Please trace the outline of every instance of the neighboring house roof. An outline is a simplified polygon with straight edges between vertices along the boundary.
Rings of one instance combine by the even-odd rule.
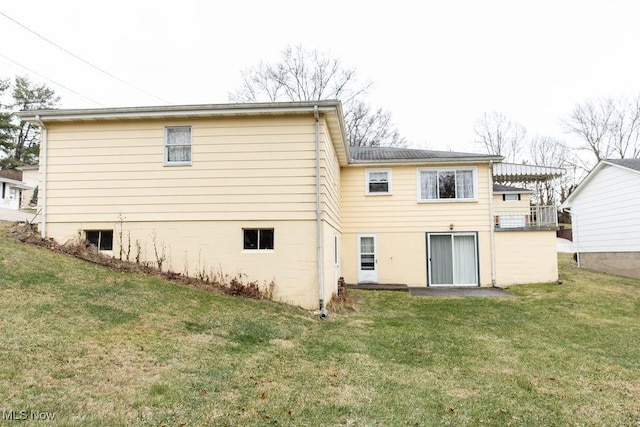
[[[11,169],[0,169],[0,177],[5,178],[19,182],[20,181],[22,181],[22,172],[21,170]]]
[[[473,161],[489,162],[490,160],[501,161],[503,156],[447,151],[440,151],[417,149],[382,147],[350,147],[351,159],[353,163],[399,163],[432,162],[450,162]]]
[[[13,187],[25,190],[30,190],[34,188],[29,186],[28,186],[23,183],[20,181],[15,180],[7,178],[0,176],[0,182],[3,182],[8,184]]]
[[[520,164],[506,163],[498,163],[493,165],[493,175],[495,180],[509,182],[521,182],[526,181],[530,182],[541,181],[547,181],[550,179],[561,177],[567,171],[563,168],[545,166],[540,166]]]
[[[501,194],[506,193],[534,193],[533,191],[525,188],[518,187],[506,185],[496,184],[494,182],[493,187],[493,192]]]
[[[619,166],[636,171],[640,172],[640,159],[608,159],[603,161],[606,163],[611,164]]]
[[[561,209],[570,208],[572,203],[575,198],[588,184],[595,175],[607,165],[618,167],[622,169],[627,170],[631,173],[640,173],[640,159],[604,159],[599,162],[585,178],[567,198],[561,205]]]

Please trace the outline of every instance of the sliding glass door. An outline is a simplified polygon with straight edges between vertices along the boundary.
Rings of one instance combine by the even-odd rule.
[[[476,233],[427,233],[427,257],[429,285],[446,285],[450,286],[459,285],[467,286],[478,285],[477,239]]]

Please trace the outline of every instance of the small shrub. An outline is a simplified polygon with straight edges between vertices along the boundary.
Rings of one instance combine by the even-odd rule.
[[[337,294],[334,294],[331,299],[327,305],[327,308],[330,312],[338,314],[345,314],[351,312],[359,312],[359,301],[358,301],[350,296],[345,286],[344,280],[341,276],[338,281],[338,290]]]

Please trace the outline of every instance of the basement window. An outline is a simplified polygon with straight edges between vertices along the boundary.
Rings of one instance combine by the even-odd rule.
[[[91,231],[85,231],[85,236],[87,241],[88,241],[102,251],[109,251],[113,250],[113,230],[93,230]]]
[[[274,229],[243,229],[243,246],[244,250],[274,250]]]

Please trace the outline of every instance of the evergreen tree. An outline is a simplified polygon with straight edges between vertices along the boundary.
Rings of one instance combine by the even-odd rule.
[[[61,98],[52,89],[43,84],[32,83],[26,76],[16,76],[12,86],[8,80],[0,80],[0,99],[6,98],[6,92],[11,89],[10,98],[5,105],[0,103],[0,166],[4,168],[14,168],[19,166],[37,164],[40,144],[40,132],[39,128],[14,116],[10,111],[48,109],[55,108]]]

